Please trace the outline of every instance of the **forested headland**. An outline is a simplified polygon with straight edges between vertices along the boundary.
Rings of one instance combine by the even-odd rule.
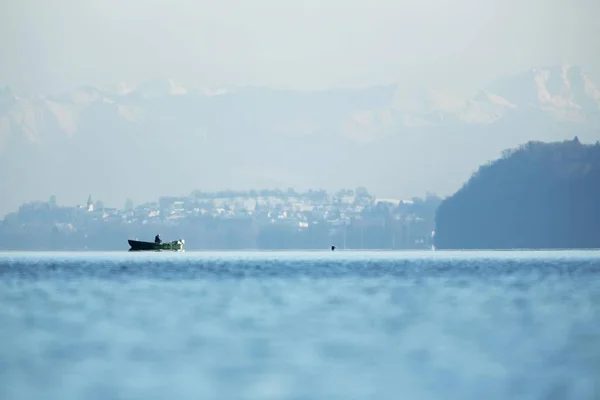
[[[452,196],[445,199],[437,209],[435,220],[436,231],[434,243],[437,249],[573,249],[600,248],[600,142],[593,145],[582,144],[576,136],[573,140],[549,143],[529,142],[515,149],[506,150],[501,158],[479,168],[467,183]]]

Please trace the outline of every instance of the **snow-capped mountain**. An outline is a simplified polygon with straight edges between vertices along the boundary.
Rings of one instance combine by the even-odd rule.
[[[424,106],[421,112],[426,115],[431,113],[451,117],[463,123],[476,124],[493,123],[504,117],[523,112],[543,112],[548,117],[558,121],[580,123],[597,123],[600,112],[600,88],[580,67],[564,64],[560,66],[544,68],[534,68],[522,74],[502,78],[493,82],[472,99],[461,99],[451,95],[428,91],[420,97],[411,95],[410,101],[419,100]]]
[[[16,98],[8,88],[0,90],[0,137],[19,135],[31,142],[42,140],[57,129],[67,135],[75,134],[83,123],[82,118],[92,108],[104,107],[112,118],[143,124],[173,113],[175,107],[187,108],[188,113],[177,111],[178,117],[189,118],[205,109],[213,109],[218,113],[227,113],[228,117],[236,118],[235,112],[246,114],[251,111],[265,114],[255,114],[255,118],[283,130],[288,126],[293,132],[300,125],[304,131],[317,131],[313,115],[319,113],[323,119],[330,118],[342,133],[347,125],[358,125],[368,129],[376,137],[381,130],[400,129],[414,127],[438,127],[457,124],[484,125],[525,113],[542,113],[551,120],[581,124],[597,124],[600,116],[600,87],[578,66],[563,65],[549,68],[534,68],[522,74],[496,80],[472,99],[464,99],[451,94],[428,89],[408,91],[393,85],[364,89],[308,93],[288,92],[257,88],[243,88],[233,91],[222,89],[202,90],[189,90],[170,79],[148,81],[133,87],[124,83],[119,84],[113,93],[90,87],[82,87],[67,93],[35,98]],[[281,111],[297,114],[296,118],[282,120]],[[225,95],[225,99],[216,98],[212,104],[206,99]]]
[[[577,134],[582,142],[600,140],[600,89],[581,67],[562,65],[557,67],[537,68],[492,82],[475,97],[466,99],[445,92],[428,89],[410,91],[396,85],[386,85],[360,89],[340,89],[315,92],[298,92],[255,87],[202,90],[182,86],[170,79],[156,80],[137,85],[119,84],[111,91],[83,86],[67,93],[23,98],[14,95],[9,88],[0,89],[0,214],[16,208],[20,202],[56,194],[69,202],[82,193],[94,192],[108,201],[119,201],[129,196],[144,198],[202,188],[287,186],[336,188],[366,185],[382,194],[410,196],[432,189],[442,194],[453,192],[481,163],[500,154],[503,149],[531,140],[551,140],[570,139]],[[289,181],[275,180],[269,171],[290,177]]]
[[[564,64],[553,68],[534,68],[522,74],[507,78],[500,79],[492,83],[482,95],[490,99],[506,103],[514,109],[526,110],[535,109],[545,112],[548,116],[560,121],[567,121],[583,123],[597,123],[600,109],[600,87],[578,66],[572,66]]]
[[[173,95],[183,95],[188,93],[188,90],[184,87],[175,83],[172,79],[158,79],[150,81],[144,82],[140,84],[127,94],[138,96],[143,99],[150,99]]]

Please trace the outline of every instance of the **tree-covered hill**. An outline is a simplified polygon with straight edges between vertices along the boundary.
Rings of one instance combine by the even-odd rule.
[[[437,249],[509,249],[600,248],[600,142],[593,145],[583,145],[576,136],[572,141],[547,143],[529,142],[515,149],[505,151],[502,158],[481,167],[459,191],[442,202],[436,213],[436,229],[435,244]]]

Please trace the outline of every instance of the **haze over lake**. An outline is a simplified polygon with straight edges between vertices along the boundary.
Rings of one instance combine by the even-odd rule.
[[[564,398],[591,399],[597,397],[600,353],[600,252],[374,252],[316,251],[312,252],[58,253],[0,253],[0,397],[4,398],[95,399],[201,398],[206,399],[366,399]]]

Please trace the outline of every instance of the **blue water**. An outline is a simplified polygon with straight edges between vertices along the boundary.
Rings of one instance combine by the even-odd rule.
[[[157,253],[0,253],[0,399],[86,400],[91,399],[379,399],[600,399],[600,252],[335,252]]]

